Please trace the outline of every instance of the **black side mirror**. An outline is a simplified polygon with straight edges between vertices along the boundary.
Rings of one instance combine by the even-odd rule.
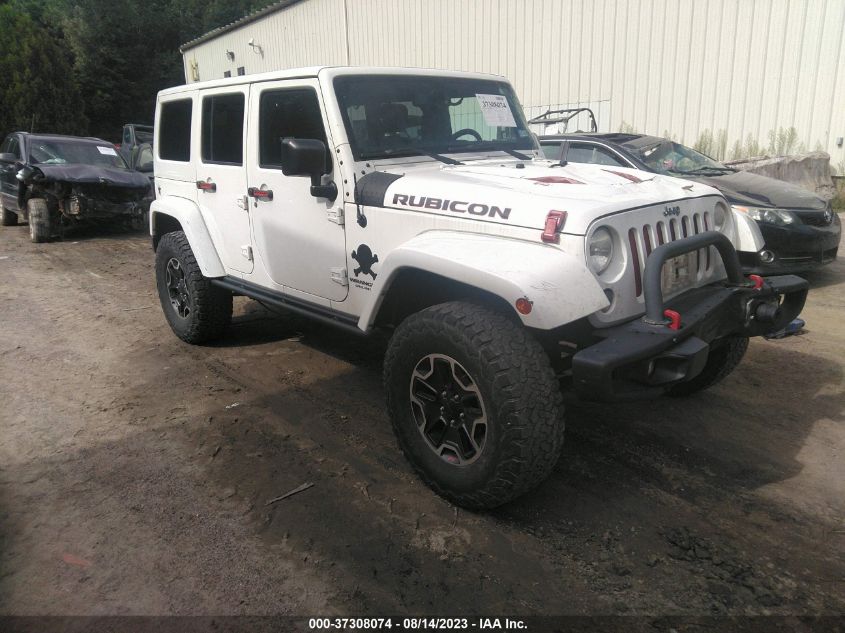
[[[0,163],[13,164],[18,161],[17,157],[13,153],[9,153],[3,152],[5,153],[0,153]]]
[[[306,176],[311,178],[311,195],[315,197],[324,197],[334,202],[338,194],[336,185],[332,182],[326,185],[321,184],[322,176],[326,174],[327,152],[325,144],[321,140],[311,139],[283,138],[281,142],[281,160],[282,172],[287,176]]]

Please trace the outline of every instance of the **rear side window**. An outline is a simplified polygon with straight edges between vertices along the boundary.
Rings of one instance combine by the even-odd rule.
[[[541,144],[541,149],[545,158],[549,159],[558,160],[560,157],[562,149],[561,143],[547,144]]]
[[[236,165],[242,165],[243,159],[243,134],[245,97],[243,93],[208,96],[203,99],[202,126],[202,162]]]
[[[609,151],[595,145],[587,143],[571,143],[566,156],[567,162],[597,164],[609,166],[624,167],[626,166],[613,154]]]
[[[161,109],[158,133],[158,152],[161,159],[184,162],[189,162],[191,158],[191,133],[192,111],[192,99],[186,99],[162,103]]]
[[[289,137],[293,138],[321,140],[327,146],[327,139],[318,99],[314,89],[295,89],[269,90],[261,93],[259,109],[260,166],[264,168],[281,169],[281,139]],[[332,165],[331,158],[327,150],[326,173],[330,172]]]

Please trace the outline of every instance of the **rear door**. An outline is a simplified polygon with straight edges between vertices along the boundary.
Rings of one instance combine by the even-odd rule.
[[[220,253],[226,268],[245,273],[251,273],[254,267],[250,225],[250,208],[247,202],[247,181],[244,157],[245,149],[245,126],[249,90],[248,86],[232,86],[200,92],[200,159],[197,164],[198,202],[205,216],[213,219],[212,223],[218,230],[217,237],[222,246]]]
[[[250,98],[250,113],[248,157],[249,186],[265,193],[250,199],[257,255],[270,278],[288,291],[295,291],[311,296],[302,298],[342,301],[347,295],[345,232],[343,224],[338,222],[337,207],[342,207],[343,184],[334,176],[340,194],[335,202],[312,196],[309,177],[285,176],[281,169],[281,138],[318,139],[327,145],[327,172],[335,171],[333,146],[326,122],[325,110],[317,79],[298,79],[254,84]]]

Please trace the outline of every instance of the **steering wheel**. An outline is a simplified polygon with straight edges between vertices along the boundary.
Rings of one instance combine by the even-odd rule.
[[[451,137],[452,140],[458,140],[462,136],[468,135],[474,137],[478,141],[482,141],[482,137],[477,131],[473,129],[466,128],[457,131],[452,134]]]

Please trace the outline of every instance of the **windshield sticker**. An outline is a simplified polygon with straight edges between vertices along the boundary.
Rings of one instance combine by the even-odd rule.
[[[486,124],[492,127],[508,127],[512,128],[517,127],[514,117],[506,97],[502,95],[480,94],[476,94],[477,100]]]
[[[115,149],[111,147],[97,146],[98,151],[103,155],[116,156],[117,156]]]

